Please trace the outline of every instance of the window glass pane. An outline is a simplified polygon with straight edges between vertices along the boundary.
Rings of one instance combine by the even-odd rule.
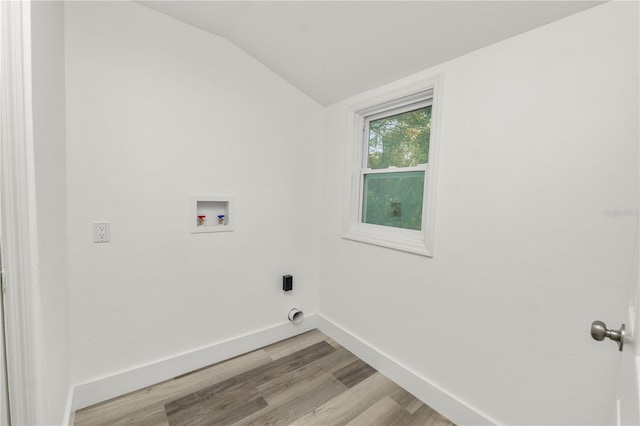
[[[420,230],[421,226],[423,203],[424,171],[413,171],[409,172],[399,172],[368,174],[364,174],[364,193],[362,222],[371,224],[416,230]]]
[[[428,157],[431,121],[431,105],[422,108],[370,121],[369,126],[368,155],[367,167],[373,169],[387,168],[391,166],[400,167],[410,167],[428,163]]]

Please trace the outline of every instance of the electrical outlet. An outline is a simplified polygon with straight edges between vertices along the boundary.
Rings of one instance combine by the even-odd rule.
[[[102,243],[110,241],[110,222],[93,222],[93,239],[95,243]]]

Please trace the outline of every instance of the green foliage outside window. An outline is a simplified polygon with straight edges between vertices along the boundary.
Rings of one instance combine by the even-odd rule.
[[[373,169],[387,168],[391,166],[400,167],[410,167],[428,163],[428,157],[431,123],[431,105],[423,108],[375,120],[370,121],[369,126],[368,158],[367,167]]]

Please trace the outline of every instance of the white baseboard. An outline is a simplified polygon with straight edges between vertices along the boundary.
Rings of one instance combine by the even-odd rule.
[[[387,356],[382,352],[329,319],[320,315],[309,315],[301,324],[283,323],[201,348],[83,383],[72,387],[67,401],[68,413],[63,424],[72,426],[76,410],[140,389],[189,372],[251,351],[310,330],[317,328],[369,364],[455,423],[461,425],[494,425],[498,423],[452,395],[434,385],[399,362]]]
[[[116,373],[74,386],[71,391],[68,418],[69,424],[73,423],[74,411],[157,383],[189,372],[260,348],[276,342],[316,328],[317,324],[317,315],[308,315],[300,325],[288,322],[262,329],[205,347],[146,364],[124,371]]]
[[[399,362],[387,356],[381,351],[353,334],[326,317],[318,314],[317,321],[317,328],[376,369],[437,411],[458,425],[494,425],[498,423],[447,392],[439,388],[430,382]]]

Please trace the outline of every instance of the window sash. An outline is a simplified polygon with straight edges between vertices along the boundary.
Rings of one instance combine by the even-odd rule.
[[[369,146],[370,122],[380,119],[389,117],[429,106],[433,106],[433,99],[430,98],[386,110],[364,117],[362,153],[362,168],[364,169],[368,168],[369,154]]]
[[[425,224],[426,212],[425,205],[427,194],[428,170],[429,168],[427,164],[410,167],[391,167],[384,169],[361,169],[360,173],[359,184],[360,189],[359,194],[359,203],[358,220],[359,224],[369,227],[373,227],[390,228],[399,232],[417,234],[422,232],[422,230],[415,230],[368,223],[364,221],[365,189],[365,176],[375,174],[401,173],[412,172],[424,172],[424,177],[423,192],[422,196],[423,204],[421,219],[421,228],[423,228]]]

